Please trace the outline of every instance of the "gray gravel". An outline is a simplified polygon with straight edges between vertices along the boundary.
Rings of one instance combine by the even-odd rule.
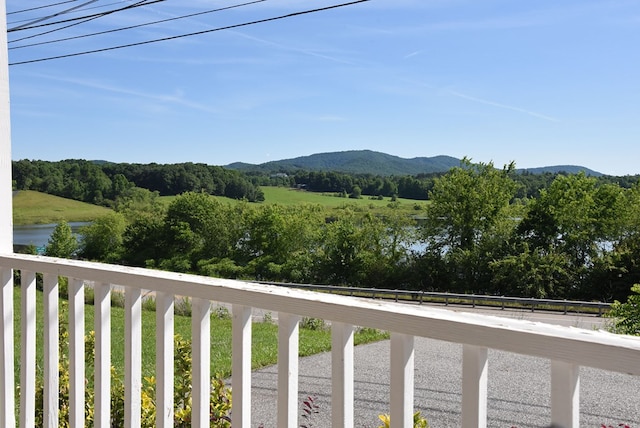
[[[548,360],[493,350],[489,350],[489,378],[488,427],[547,427],[550,422],[550,364]],[[415,408],[428,418],[432,428],[447,427],[459,427],[461,422],[461,345],[416,337],[415,364]],[[640,428],[640,377],[631,376],[588,368],[581,368],[581,427],[600,428],[602,424],[617,426],[625,422],[634,428]],[[368,428],[381,426],[376,415],[389,412],[389,341],[355,347],[355,426]],[[313,427],[331,427],[331,355],[327,353],[300,359],[300,376],[299,380],[300,404],[308,396],[313,396],[321,411],[312,420]],[[253,395],[252,426],[277,427],[276,402],[277,367],[273,366],[254,372],[252,380]],[[540,320],[547,317],[549,322],[589,328],[602,322],[596,318],[515,313],[507,316]]]

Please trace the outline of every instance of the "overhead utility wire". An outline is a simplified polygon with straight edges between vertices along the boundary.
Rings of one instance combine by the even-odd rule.
[[[111,14],[117,12],[164,1],[166,0],[140,0],[140,1],[131,5],[118,9],[110,10],[83,20],[84,21],[77,22],[51,30],[8,41],[9,44],[37,37],[59,31],[91,21]],[[16,49],[24,47],[33,46],[41,44],[52,43],[57,40],[37,43],[8,48],[11,49]],[[87,35],[81,35],[83,36],[70,37],[66,39],[60,39],[63,40],[69,40],[75,38],[85,37]]]
[[[63,55],[42,58],[31,60],[9,63],[9,66],[19,65],[58,59],[78,56],[108,51],[137,46],[187,37],[236,28],[262,23],[274,21],[293,17],[342,7],[367,2],[372,0],[356,0],[349,2],[303,11],[295,12],[275,17],[269,18],[238,24],[190,33],[145,41],[105,48]]]
[[[20,10],[11,12],[7,12],[7,15],[10,15],[22,13],[37,10],[47,8],[60,5],[67,3],[72,3],[79,0],[67,0],[65,1],[64,1],[47,5]]]
[[[268,0],[255,0],[253,1],[219,8],[205,11],[171,18],[150,22],[98,32],[76,36],[42,42],[33,43],[24,45],[9,47],[8,50],[20,49],[22,48],[54,43],[105,34],[127,30],[177,20],[189,18],[196,16],[232,9],[267,1]],[[27,39],[23,38],[8,42],[10,43]],[[40,36],[47,33],[41,33]]]
[[[120,0],[120,1],[104,4],[97,5],[83,8],[77,11],[83,11],[95,9],[104,8],[117,4],[131,2],[131,0]],[[30,19],[23,19],[19,20],[15,20],[7,23],[7,25],[13,25],[22,22],[28,21]],[[68,0],[64,2],[60,3],[53,4],[56,5],[70,2],[79,1],[77,0]],[[32,9],[27,9],[29,10],[10,12],[14,14],[29,11]],[[39,8],[54,6],[52,5],[48,5],[46,6],[42,6]],[[38,7],[34,9],[39,9]],[[6,14],[9,15],[10,13]]]
[[[99,0],[90,0],[84,3],[48,16],[42,17],[22,25],[7,30],[7,32],[16,31],[22,29],[26,27],[32,28],[34,27],[28,27],[37,23],[54,18],[58,16],[63,15],[80,8],[89,4],[94,3]]]
[[[61,20],[53,22],[42,24],[35,25],[27,24],[21,26],[8,29],[7,32],[8,33],[19,31],[29,30],[41,27],[49,26],[71,22],[98,17],[104,16],[104,14],[109,12],[102,12],[99,13]],[[117,11],[124,10],[134,7],[161,2],[167,0],[143,0],[137,3],[117,9],[113,9],[113,11]],[[38,23],[43,20],[49,18],[38,19]],[[86,4],[94,2],[99,0],[92,0]]]

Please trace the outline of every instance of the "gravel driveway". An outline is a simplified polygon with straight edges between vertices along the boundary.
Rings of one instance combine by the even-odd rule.
[[[489,374],[488,427],[547,427],[550,422],[550,364],[548,360],[493,350],[489,350]],[[462,345],[416,337],[415,360],[415,408],[428,418],[432,428],[447,427],[459,427],[461,422],[461,369]],[[602,424],[617,426],[621,423],[627,423],[633,428],[640,428],[640,377],[631,376],[588,368],[581,368],[581,427],[600,428]],[[377,415],[389,411],[389,341],[355,347],[355,427],[375,428],[380,425]],[[331,355],[326,353],[300,359],[300,403],[310,394],[321,408],[312,421],[314,427],[330,427]],[[252,426],[276,427],[276,400],[277,366],[272,366],[253,373],[253,395]],[[589,328],[602,322],[599,318],[521,313],[502,313],[508,316]]]

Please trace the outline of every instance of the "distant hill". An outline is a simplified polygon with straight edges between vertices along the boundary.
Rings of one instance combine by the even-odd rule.
[[[454,167],[460,165],[460,160],[450,156],[419,157],[408,159],[369,150],[322,153],[276,161],[272,161],[258,165],[237,162],[227,165],[226,168],[243,171],[280,172],[292,172],[297,170],[320,171],[331,171],[354,174],[397,175],[415,175],[423,173],[430,173],[445,172]]]
[[[369,174],[385,176],[396,175],[411,175],[446,172],[453,167],[460,166],[461,160],[450,156],[420,157],[408,159],[369,150],[353,150],[349,151],[321,153],[289,159],[268,162],[258,165],[240,162],[233,163],[225,166],[227,168],[247,172],[277,173],[282,172],[290,173],[298,170],[317,171],[330,171],[354,174]],[[584,171],[586,175],[595,176],[601,176],[601,173],[579,166],[565,165],[535,168],[519,169],[518,172],[527,172],[535,174],[564,172],[569,173],[576,173]]]
[[[516,171],[521,172],[526,172],[534,174],[553,173],[551,174],[562,173],[575,174],[583,172],[588,176],[599,177],[603,175],[602,173],[581,166],[569,165],[558,165],[556,166],[550,166],[533,168],[519,169]]]

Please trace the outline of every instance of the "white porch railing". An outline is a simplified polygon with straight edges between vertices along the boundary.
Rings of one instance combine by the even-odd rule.
[[[487,427],[487,350],[491,348],[551,359],[551,426],[579,428],[579,366],[587,366],[640,376],[640,340],[601,332],[575,329],[406,305],[400,314],[395,304],[236,281],[193,276],[175,273],[34,256],[7,254],[0,257],[2,327],[0,337],[0,427],[15,427],[14,367],[13,282],[12,270],[21,270],[21,326],[21,353],[19,422],[21,427],[33,427],[35,401],[36,273],[44,273],[44,390],[45,427],[58,427],[58,275],[69,279],[70,385],[70,419],[72,428],[84,425],[84,281],[91,281],[95,286],[95,329],[96,333],[95,388],[96,428],[109,427],[110,343],[110,293],[112,284],[125,288],[125,362],[126,428],[140,425],[141,353],[141,289],[156,292],[156,375],[158,427],[173,427],[173,295],[192,297],[193,301],[193,427],[208,427],[209,379],[210,361],[209,314],[211,301],[231,303],[233,319],[232,352],[233,428],[245,428],[251,425],[251,312],[254,307],[278,313],[279,330],[277,426],[285,428],[298,427],[298,321],[302,315],[330,320],[332,327],[332,426],[353,427],[354,388],[353,383],[353,326],[365,326],[391,331],[390,388],[390,408],[392,427],[410,428],[413,423],[414,366],[414,337],[427,337],[463,344],[462,427]]]

